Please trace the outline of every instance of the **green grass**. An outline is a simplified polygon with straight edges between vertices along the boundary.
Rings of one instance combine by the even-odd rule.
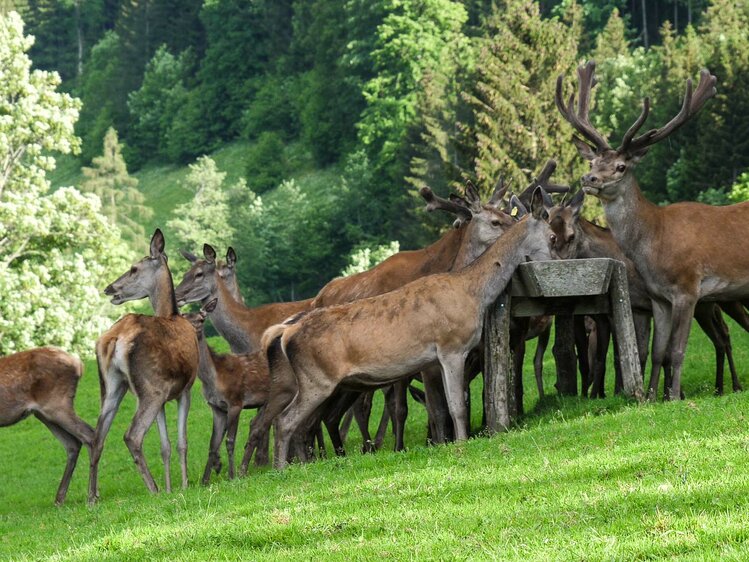
[[[409,450],[403,454],[385,451],[365,456],[355,453],[360,439],[354,429],[347,445],[351,455],[290,468],[284,472],[253,469],[247,478],[229,482],[223,473],[206,489],[195,484],[205,463],[211,416],[196,387],[189,423],[191,487],[185,491],[149,496],[121,440],[135,406],[131,395],[126,398],[107,441],[100,472],[101,502],[91,509],[85,505],[88,456],[83,453],[64,508],[53,508],[52,500],[64,463],[63,449],[34,418],[0,431],[0,558],[93,560],[116,559],[380,559],[621,560],[675,558],[685,560],[749,558],[749,392],[713,398],[713,350],[697,329],[690,343],[684,383],[687,401],[636,406],[618,398],[595,400],[549,398],[538,407],[531,369],[526,369],[526,408],[530,413],[510,433],[442,447],[423,446],[425,417],[422,407],[411,403],[406,438]],[[81,415],[93,424],[98,413],[98,383],[94,365],[89,362],[75,403]],[[149,433],[145,451],[158,483],[163,481],[156,430]],[[749,337],[731,325],[738,366],[749,365]],[[553,361],[547,352],[545,385],[553,393]],[[239,441],[246,439],[248,416],[244,416]],[[169,425],[174,425],[176,407],[168,407]],[[478,403],[481,388],[473,384],[474,403]],[[176,481],[179,471],[174,453],[172,471]],[[481,414],[474,410],[474,425]]]

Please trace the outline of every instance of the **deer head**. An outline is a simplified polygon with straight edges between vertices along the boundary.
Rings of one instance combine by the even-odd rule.
[[[217,270],[216,253],[213,247],[208,244],[204,244],[203,249],[204,259],[200,259],[190,260],[192,264],[191,268],[185,273],[182,280],[175,290],[175,296],[177,300],[177,305],[181,307],[188,303],[201,301],[217,294],[218,289],[217,284]]]
[[[200,311],[188,313],[183,315],[192,325],[195,329],[198,337],[200,340],[204,335],[204,324],[208,315],[215,310],[218,300],[219,299],[213,299],[199,309]]]
[[[157,228],[154,233],[150,242],[150,251],[149,255],[134,263],[129,270],[104,289],[104,294],[111,297],[112,304],[118,305],[128,301],[151,297],[159,283],[163,281],[163,272],[168,272],[167,257],[164,252],[165,240],[162,231]],[[171,283],[171,275],[169,277]]]
[[[585,192],[581,189],[568,201],[552,208],[549,214],[549,221],[552,232],[551,237],[552,253],[555,258],[562,259],[573,259],[578,256],[582,239],[579,222],[580,215],[584,200]]]
[[[717,79],[704,68],[700,73],[700,81],[694,93],[691,79],[687,80],[682,107],[678,114],[664,126],[635,136],[647,119],[650,108],[649,98],[644,98],[642,112],[625,134],[619,148],[613,150],[604,136],[593,127],[588,118],[591,91],[595,84],[595,61],[590,61],[584,66],[578,67],[579,98],[576,113],[574,109],[575,93],[571,94],[566,104],[563,99],[563,75],[558,76],[555,99],[556,104],[561,114],[576,130],[583,138],[573,137],[573,141],[582,157],[590,161],[591,171],[582,178],[583,190],[605,201],[612,201],[620,196],[628,184],[624,180],[633,177],[632,171],[651,146],[669,136],[697,113],[708,99],[716,94],[715,84]]]

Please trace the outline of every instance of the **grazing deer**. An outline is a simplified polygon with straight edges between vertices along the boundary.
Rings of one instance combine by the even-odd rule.
[[[464,440],[468,436],[463,372],[467,355],[478,344],[482,334],[484,313],[506,286],[516,267],[526,259],[550,259],[550,230],[543,216],[551,206],[551,199],[539,188],[533,198],[532,214],[512,227],[468,267],[456,272],[437,274],[421,278],[391,292],[341,305],[311,311],[288,323],[271,328],[265,335],[272,381],[271,399],[266,408],[266,423],[280,413],[276,428],[276,450],[273,463],[279,468],[286,466],[290,436],[338,387],[359,389],[386,385],[436,363],[441,365],[443,382],[457,439]]]
[[[634,263],[626,257],[609,230],[596,225],[580,217],[585,193],[581,190],[565,204],[555,206],[550,213],[550,224],[554,234],[552,240],[553,250],[558,257],[564,259],[591,258],[614,258],[625,264],[639,350],[641,366],[644,370],[648,352],[650,317],[652,313],[652,305],[643,277],[638,273]],[[733,390],[742,390],[734,365],[728,329],[722,319],[719,307],[716,303],[702,301],[697,304],[694,315],[699,325],[714,345],[716,356],[716,393],[723,394],[724,359],[727,354],[733,383]],[[604,397],[603,380],[605,372],[605,359],[608,349],[610,332],[605,325],[599,332],[593,382],[593,397]],[[734,311],[736,307],[743,310],[741,303],[735,303],[728,309]]]
[[[557,81],[556,102],[561,113],[585,139],[573,138],[581,155],[590,161],[591,171],[582,177],[583,189],[601,200],[611,232],[625,254],[634,262],[645,283],[653,304],[654,332],[651,375],[648,396],[655,398],[659,376],[668,349],[673,375],[670,397],[681,397],[681,372],[694,309],[698,300],[741,300],[749,297],[749,256],[739,242],[749,237],[749,202],[719,207],[693,202],[683,202],[660,207],[649,202],[641,192],[634,173],[637,164],[652,145],[668,137],[697,113],[709,98],[715,95],[716,78],[706,70],[701,70],[699,83],[694,92],[691,79],[687,81],[684,99],[680,112],[664,126],[635,136],[648,117],[650,100],[645,98],[640,116],[624,135],[621,146],[614,151],[607,141],[590,123],[588,117],[590,95],[594,80],[595,62],[578,68],[579,94],[577,114],[574,109],[574,92],[566,105],[562,99],[563,75]]]
[[[134,264],[128,271],[107,287],[104,291],[115,305],[148,297],[156,315],[126,314],[97,340],[96,349],[100,380],[102,408],[97,424],[92,449],[89,488],[89,503],[98,500],[98,465],[106,437],[125,393],[130,389],[137,398],[137,409],[132,422],[125,435],[125,441],[148,490],[155,494],[158,489],[148,468],[142,449],[143,440],[147,431],[156,419],[161,441],[161,452],[165,470],[165,489],[171,491],[170,461],[171,449],[167,429],[164,405],[168,401],[178,399],[178,444],[183,488],[187,487],[187,418],[190,405],[190,391],[198,371],[199,357],[196,333],[190,322],[178,314],[172,278],[164,251],[165,241],[161,231],[157,228],[150,242],[150,254]]]
[[[51,347],[43,347],[24,351],[0,358],[0,427],[10,426],[24,419],[32,413],[47,427],[66,449],[67,463],[55,499],[56,505],[61,505],[65,500],[72,475],[76,466],[81,446],[85,445],[90,449],[94,434],[93,428],[80,418],[74,410],[74,400],[78,384],[83,372],[83,365],[79,359],[59,349]]]
[[[208,459],[201,482],[206,486],[210,479],[211,469],[220,472],[221,466],[219,450],[225,434],[228,458],[228,477],[234,479],[234,447],[240,414],[243,409],[259,408],[265,405],[268,398],[270,379],[265,354],[261,351],[249,354],[236,355],[215,353],[207,344],[204,333],[204,323],[207,316],[216,306],[218,300],[214,299],[202,307],[199,312],[189,314],[185,316],[195,328],[198,338],[200,361],[198,376],[202,384],[202,392],[213,413],[213,426]]]

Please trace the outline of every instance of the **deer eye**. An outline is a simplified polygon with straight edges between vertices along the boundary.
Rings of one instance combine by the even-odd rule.
[[[619,163],[621,164],[617,164],[616,169],[617,172],[624,172],[626,168],[625,164]]]
[[[497,227],[501,225],[501,221],[498,219],[492,219],[491,222],[492,226]]]
[[[550,240],[552,244],[555,244],[557,240],[557,238],[555,234],[551,234],[550,236]]]
[[[132,268],[131,266],[130,273],[131,275],[135,275],[136,274],[138,270],[137,267],[133,266]]]
[[[573,234],[571,234],[568,239],[570,242],[574,240],[575,239],[575,235]]]
[[[202,271],[198,271],[197,273],[196,271],[195,278],[199,278],[203,276],[203,272]]]

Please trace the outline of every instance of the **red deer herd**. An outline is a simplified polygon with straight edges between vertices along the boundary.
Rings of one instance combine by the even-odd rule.
[[[740,390],[723,311],[749,331],[749,257],[740,244],[723,243],[727,236],[737,241],[749,237],[749,203],[720,207],[688,202],[656,207],[643,196],[635,177],[635,167],[651,146],[666,138],[695,115],[715,91],[716,78],[703,69],[696,89],[688,79],[681,110],[664,126],[638,134],[649,114],[649,99],[616,150],[588,120],[595,63],[578,67],[578,93],[564,98],[563,76],[558,77],[555,101],[560,112],[580,136],[572,137],[581,156],[590,162],[590,172],[582,176],[582,190],[556,206],[549,194],[568,190],[549,181],[557,165],[551,160],[520,195],[507,197],[508,187],[500,180],[486,203],[469,181],[463,195],[442,199],[425,187],[420,192],[430,211],[440,209],[456,216],[454,227],[425,249],[400,252],[364,273],[332,280],[312,299],[249,308],[242,300],[235,274],[236,253],[229,247],[224,263],[207,243],[201,258],[183,251],[191,266],[175,289],[165,252],[165,241],[160,229],[152,236],[149,253],[103,291],[115,305],[148,297],[155,314],[126,314],[95,343],[102,403],[95,430],[78,417],[72,404],[83,369],[80,360],[56,348],[38,348],[0,358],[0,426],[12,425],[33,412],[65,446],[68,459],[55,501],[63,503],[82,445],[90,448],[89,503],[99,498],[98,469],[104,443],[124,395],[129,389],[137,398],[137,411],[125,435],[126,444],[149,491],[158,491],[143,453],[143,438],[155,420],[159,431],[166,490],[171,490],[170,469],[171,450],[165,413],[166,401],[178,401],[177,431],[182,487],[187,486],[187,421],[193,384],[197,377],[213,416],[213,428],[202,483],[221,470],[220,445],[226,441],[229,479],[235,477],[235,442],[242,409],[256,409],[238,472],[245,474],[254,455],[256,465],[268,464],[270,427],[275,433],[274,465],[282,469],[291,459],[308,460],[315,454],[315,442],[323,454],[322,426],[326,426],[336,454],[345,453],[340,420],[352,410],[363,434],[365,453],[381,444],[382,430],[373,442],[368,430],[372,391],[382,388],[386,396],[382,427],[392,418],[396,450],[402,449],[408,390],[427,405],[429,441],[465,440],[469,435],[468,384],[482,370],[484,313],[504,290],[518,264],[528,260],[610,257],[626,263],[642,369],[647,357],[653,318],[652,369],[647,396],[656,398],[660,369],[664,368],[664,398],[681,398],[681,374],[692,318],[696,319],[716,349],[716,393],[723,393],[724,359],[727,355],[734,390]],[[543,395],[541,362],[551,318],[513,319],[510,336],[516,371],[522,368],[525,340],[540,337],[535,366],[539,395]],[[607,316],[595,317],[590,361],[593,397],[604,395],[604,369],[610,334]],[[585,193],[601,200],[609,228],[602,228],[580,217]],[[229,344],[231,354],[218,354],[209,347],[203,331],[206,319]],[[178,307],[200,302],[200,311],[181,315]],[[424,382],[423,394],[410,385],[415,378]]]

